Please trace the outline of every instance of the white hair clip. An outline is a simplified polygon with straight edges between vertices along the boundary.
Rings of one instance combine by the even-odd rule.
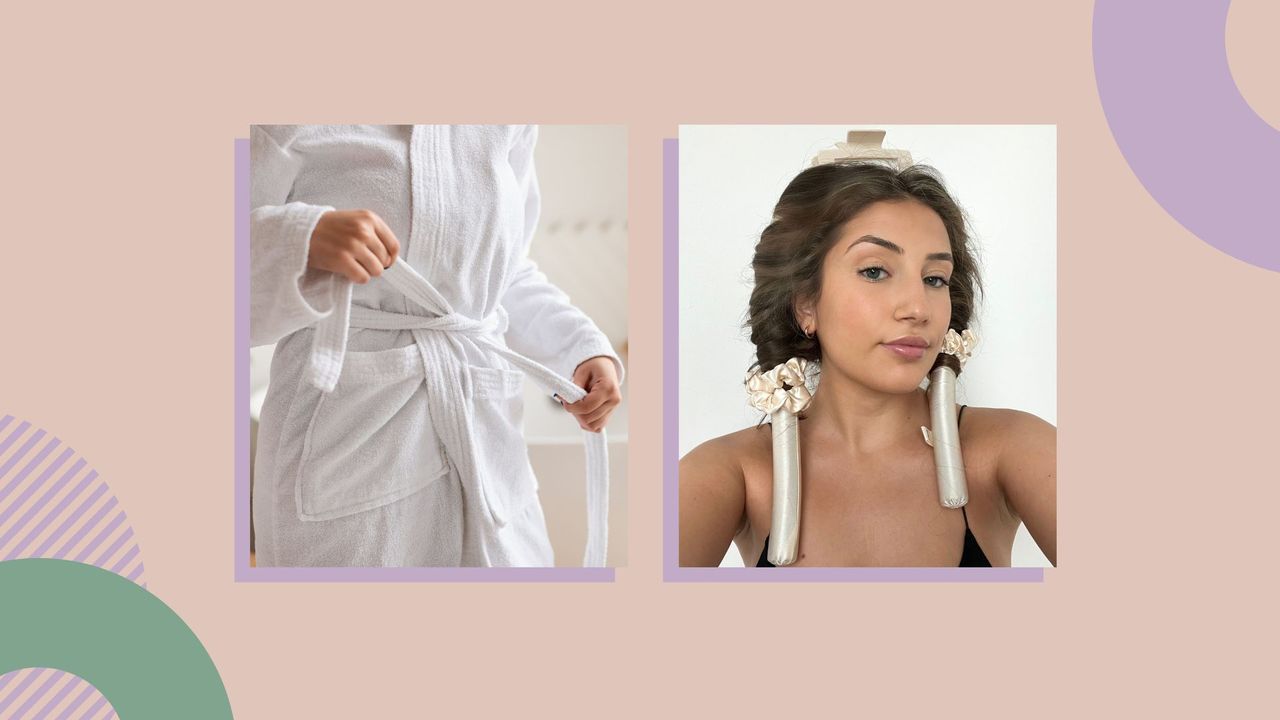
[[[859,160],[886,161],[898,170],[902,170],[913,165],[912,156],[908,151],[884,148],[882,144],[887,132],[880,130],[870,131],[849,131],[846,141],[821,151],[811,159],[810,167],[842,160]]]

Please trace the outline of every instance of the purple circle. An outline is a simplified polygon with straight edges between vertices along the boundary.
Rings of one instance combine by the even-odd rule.
[[[1248,105],[1231,76],[1226,49],[1226,24],[1230,0],[1168,3],[1157,0],[1097,0],[1093,20],[1093,51],[1096,80],[1103,109],[1116,143],[1140,182],[1170,215],[1200,239],[1242,261],[1280,272],[1280,224],[1274,209],[1280,202],[1280,131],[1270,126]]]

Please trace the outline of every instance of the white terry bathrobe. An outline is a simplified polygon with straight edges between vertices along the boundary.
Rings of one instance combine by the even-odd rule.
[[[594,356],[609,356],[623,370],[607,339],[526,257],[540,208],[533,161],[536,126],[253,126],[251,135],[251,345],[277,343],[260,422],[254,493],[257,562],[261,566],[550,566],[553,558],[521,429],[521,370],[571,403],[585,394],[568,381],[577,365]],[[306,266],[310,236],[321,214],[334,209],[369,209],[383,218],[401,242],[400,260],[364,286]],[[588,434],[588,565],[604,565],[608,467],[603,434]]]

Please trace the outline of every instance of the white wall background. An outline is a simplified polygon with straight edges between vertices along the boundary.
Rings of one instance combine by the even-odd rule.
[[[628,301],[627,130],[625,126],[587,125],[583,126],[542,125],[534,157],[542,196],[542,214],[529,254],[549,280],[566,292],[574,304],[590,316],[606,335],[625,364],[628,360]],[[585,462],[580,429],[568,414],[531,381],[525,380],[525,432],[534,469],[541,483],[539,492],[558,566],[580,566],[586,538]],[[627,565],[627,461],[629,430],[629,390],[624,380],[622,403],[610,418],[608,429],[610,462],[609,567]]]
[[[625,126],[579,126],[547,125],[540,128],[535,158],[542,199],[542,214],[529,253],[541,271],[602,329],[623,361],[627,362],[628,318],[627,289],[627,134]],[[530,442],[569,442],[580,445],[580,431],[575,421],[532,382],[526,381],[525,433]],[[608,431],[611,441],[626,441],[629,427],[626,382],[623,403],[610,418]]]
[[[885,146],[910,151],[915,162],[935,166],[970,220],[986,290],[977,311],[980,346],[959,381],[959,403],[1026,410],[1056,425],[1056,130],[1054,126],[936,126],[852,125],[848,126],[681,126],[679,137],[680,455],[704,441],[757,423],[760,417],[747,406],[742,379],[755,354],[743,326],[752,282],[750,264],[754,247],[785,185],[820,151],[844,140],[849,129],[886,130]],[[1049,564],[1022,527],[1012,553],[1014,566],[1041,566]],[[723,565],[742,565],[736,549],[732,548]]]
[[[532,259],[608,336],[617,350],[627,341],[627,230],[627,128],[620,125],[589,125],[585,126],[541,125],[535,158],[542,198],[542,215],[530,250]]]

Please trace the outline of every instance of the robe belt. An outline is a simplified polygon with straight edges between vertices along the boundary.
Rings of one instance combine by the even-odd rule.
[[[506,315],[500,311],[478,320],[456,313],[444,297],[424,278],[403,260],[399,259],[380,276],[413,302],[433,315],[427,316],[405,314],[351,305],[353,283],[336,277],[338,296],[331,314],[319,323],[315,330],[309,371],[311,382],[323,392],[332,392],[341,373],[349,327],[412,331],[420,348],[429,343],[428,333],[439,333],[469,336],[479,348],[504,359],[530,376],[540,386],[569,404],[580,400],[587,394],[583,389],[548,368],[494,340],[506,327]],[[587,541],[583,565],[589,567],[604,567],[607,551],[608,470],[607,436],[604,430],[598,433],[583,431],[586,456]],[[453,408],[440,405],[440,391],[430,393],[432,414],[462,423],[464,419],[453,415],[463,412],[459,388]],[[486,499],[490,514],[500,526],[507,522]]]

